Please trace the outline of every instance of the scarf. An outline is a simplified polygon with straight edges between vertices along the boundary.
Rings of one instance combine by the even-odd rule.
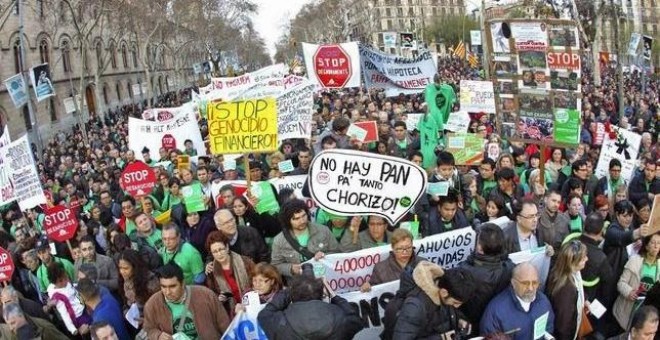
[[[583,287],[583,283],[580,271],[576,271],[578,272],[573,273],[573,278],[578,294],[576,303],[577,313],[577,325],[575,333],[573,339],[577,339],[580,326],[582,321],[585,299]]]
[[[230,253],[230,266],[232,274],[242,294],[244,292],[251,286],[251,281],[246,269],[245,263],[241,255],[232,251]],[[217,287],[216,293],[225,292],[231,292],[231,289],[224,278],[222,266],[214,260],[215,266],[214,264],[213,274],[214,280]],[[230,298],[229,301],[230,309],[232,312],[237,301],[242,301],[242,296]]]

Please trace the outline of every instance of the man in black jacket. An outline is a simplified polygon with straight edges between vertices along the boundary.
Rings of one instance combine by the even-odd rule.
[[[239,254],[251,258],[255,263],[264,262],[270,262],[271,254],[264,240],[259,231],[252,227],[248,226],[238,228],[234,217],[230,210],[226,209],[219,209],[214,216],[214,221],[217,229],[227,236],[230,240],[230,250]]]
[[[280,339],[295,340],[300,339],[336,340],[351,339],[364,327],[363,322],[355,309],[344,298],[337,296],[327,283],[315,278],[303,275],[293,277],[289,290],[280,290],[259,314],[258,321],[269,339]],[[325,284],[326,291],[330,298],[330,304],[322,301]]]
[[[453,189],[449,189],[447,196],[440,196],[437,206],[431,207],[428,217],[427,224],[424,228],[423,232],[424,236],[428,236],[470,226],[466,217],[462,209],[459,209],[458,203],[459,197]]]
[[[463,268],[472,275],[475,286],[475,294],[468,304],[462,305],[460,309],[466,316],[468,321],[474,325],[478,325],[482,315],[491,299],[496,295],[508,287],[510,282],[514,265],[508,258],[505,247],[505,238],[502,229],[498,226],[492,223],[485,223],[480,227],[477,239],[477,244],[475,252],[469,256],[467,260],[461,263],[459,267]]]
[[[660,166],[660,160],[655,161],[648,159],[646,162],[643,173],[635,176],[632,180],[629,186],[629,196],[632,203],[636,205],[641,199],[646,198],[652,203],[656,194],[660,194],[660,179],[657,178],[656,173],[657,166]]]

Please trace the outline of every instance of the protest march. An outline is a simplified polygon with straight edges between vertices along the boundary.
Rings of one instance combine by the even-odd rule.
[[[489,50],[475,66],[459,55],[439,55],[420,46],[413,55],[392,54],[358,40],[339,43],[301,42],[299,66],[279,63],[236,73],[202,77],[194,84],[139,103],[109,109],[104,115],[90,114],[84,126],[54,133],[39,153],[28,136],[11,136],[6,127],[0,138],[0,227],[1,339],[212,339],[235,340],[296,339],[654,339],[660,321],[660,98],[658,76],[630,70],[617,73],[613,64],[600,65],[597,76],[583,48],[581,26],[571,20],[525,18],[506,21],[488,19],[483,28],[483,42]],[[29,70],[37,102],[55,96],[47,62]],[[30,92],[10,90],[14,103],[24,103]],[[25,88],[23,76],[6,80]]]

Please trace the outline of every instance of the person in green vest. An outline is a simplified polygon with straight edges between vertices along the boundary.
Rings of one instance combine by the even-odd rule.
[[[489,197],[490,192],[493,188],[497,187],[497,181],[495,177],[495,173],[496,165],[495,161],[489,158],[484,158],[481,162],[479,168],[479,175],[477,178],[477,187],[478,192],[481,196],[485,198]]]
[[[183,200],[182,194],[180,190],[182,184],[180,180],[175,177],[169,178],[168,187],[163,189],[165,189],[165,193],[163,201],[160,206],[161,206],[161,211],[164,212],[179,204],[182,204]]]
[[[194,147],[192,140],[188,139],[184,141],[185,151],[184,149],[184,154],[188,155],[192,157],[197,156],[197,151]]]
[[[345,233],[341,239],[340,246],[343,252],[350,252],[388,244],[392,234],[387,229],[389,225],[385,219],[379,216],[372,216],[374,215],[368,217],[368,229],[361,231],[359,231],[362,220],[360,216],[354,216],[351,220],[349,230],[349,232]]]
[[[184,282],[187,284],[203,284],[205,281],[204,264],[202,260],[201,255],[197,249],[189,243],[182,239],[180,229],[176,224],[171,223],[164,226],[162,230],[162,240],[164,245],[159,251],[164,264],[173,263],[177,264],[184,272]]]
[[[36,253],[41,263],[36,272],[39,284],[39,288],[42,293],[46,293],[48,285],[51,283],[48,278],[48,267],[51,263],[56,262],[61,264],[70,280],[73,282],[75,278],[75,269],[73,265],[69,260],[55,256],[50,253],[50,245],[48,239],[45,237],[41,237],[35,245]]]
[[[564,214],[568,217],[569,223],[569,233],[563,241],[562,244],[566,243],[571,240],[577,238],[581,235],[583,231],[584,217],[584,209],[583,202],[581,197],[575,194],[570,194],[567,204],[567,209]]]
[[[143,159],[143,162],[151,167],[155,166],[156,162],[156,161],[151,158],[150,151],[147,147],[144,147],[141,151]]]
[[[143,245],[147,245],[157,251],[159,251],[164,246],[161,231],[155,227],[152,218],[145,212],[138,212],[135,218],[136,228],[129,235],[130,241],[137,243],[138,247],[142,247]]]

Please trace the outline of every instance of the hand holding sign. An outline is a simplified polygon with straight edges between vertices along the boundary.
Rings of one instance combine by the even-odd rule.
[[[156,184],[156,176],[154,171],[146,164],[140,161],[136,161],[129,164],[122,173],[120,180],[120,185],[123,190],[133,197],[141,197],[149,195],[155,186]]]
[[[374,215],[383,217],[392,224],[396,224],[414,205],[424,192],[427,180],[424,170],[412,163],[404,159],[367,153],[358,151],[333,149],[321,152],[314,158],[310,166],[310,188],[311,196],[317,204],[328,212],[342,216],[365,215]]]
[[[72,210],[60,205],[58,205],[46,211],[44,222],[44,229],[49,239],[59,242],[64,242],[74,237],[78,225],[78,221]]]

